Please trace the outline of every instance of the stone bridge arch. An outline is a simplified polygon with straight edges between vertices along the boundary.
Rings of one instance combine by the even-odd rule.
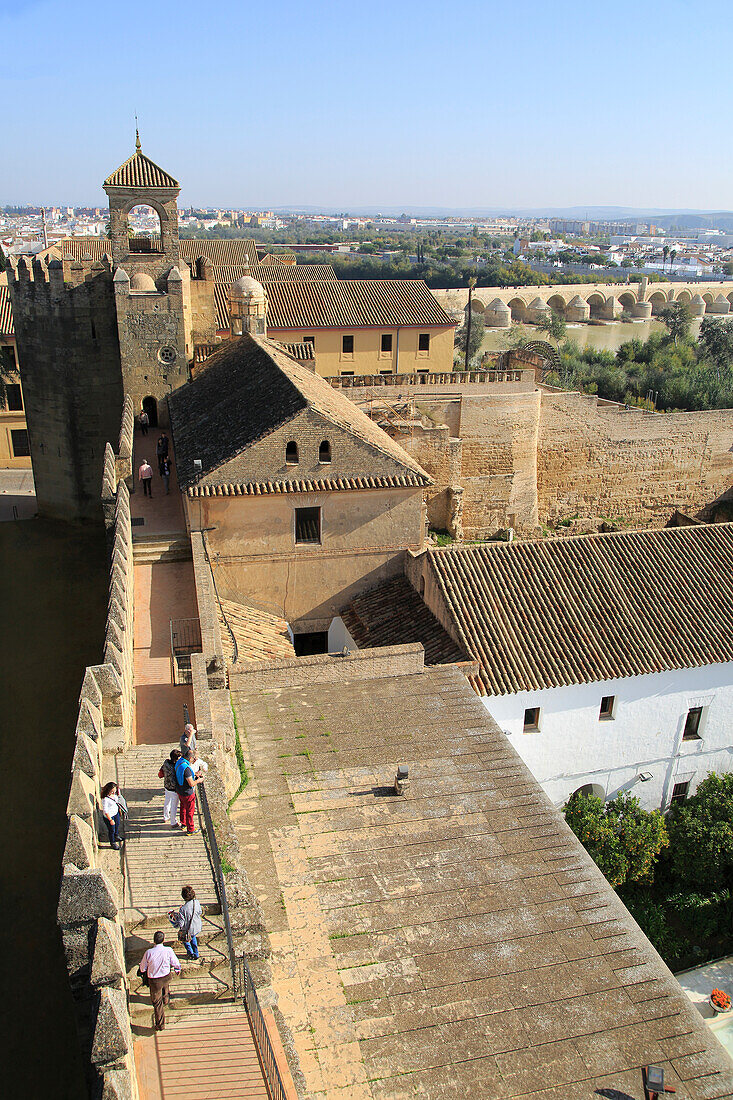
[[[547,304],[549,308],[564,318],[567,306],[567,302],[564,296],[560,293],[553,293],[547,300]]]
[[[522,297],[514,295],[507,303],[510,309],[512,321],[525,322],[527,319],[527,303]]]

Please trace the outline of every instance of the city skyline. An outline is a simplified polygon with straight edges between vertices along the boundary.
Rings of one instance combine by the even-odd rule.
[[[726,210],[729,206],[730,157],[717,137],[723,115],[719,92],[732,37],[727,5],[709,4],[705,24],[692,22],[687,4],[616,4],[611,14],[597,2],[579,13],[576,5],[526,4],[521,25],[512,9],[469,1],[453,14],[436,2],[358,5],[348,10],[320,1],[303,10],[289,0],[277,0],[264,24],[229,4],[216,4],[204,11],[190,3],[127,4],[127,18],[86,1],[28,0],[12,6],[0,0],[0,34],[7,45],[0,84],[5,100],[5,165],[0,181],[0,203],[102,205],[101,180],[133,150],[136,112],[144,150],[183,182],[181,206],[261,207],[513,209],[613,206],[661,210]]]

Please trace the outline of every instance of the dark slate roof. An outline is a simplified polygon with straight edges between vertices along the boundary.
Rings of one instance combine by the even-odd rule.
[[[429,564],[465,648],[480,664],[479,676],[484,693],[496,695],[600,681],[733,661],[733,524],[728,523],[454,548],[428,550]]]
[[[398,576],[361,594],[340,611],[340,615],[359,649],[420,642],[425,648],[425,665],[443,664],[468,661],[468,657],[453,640],[404,576]]]
[[[351,434],[391,461],[381,466],[375,453],[374,476],[389,475],[407,485],[429,485],[432,481],[419,464],[346,397],[307,367],[289,357],[277,343],[255,336],[227,340],[199,369],[192,380],[168,396],[180,487],[188,489],[308,407]],[[333,488],[373,488],[363,471],[333,470]],[[259,491],[285,491],[267,488],[271,471],[264,468],[256,481]],[[292,477],[278,480],[277,484],[302,485],[302,472],[295,466]],[[196,473],[193,459],[201,459],[202,471]],[[249,491],[248,485],[240,486],[238,495]],[[364,484],[346,485],[346,480],[360,481]]]

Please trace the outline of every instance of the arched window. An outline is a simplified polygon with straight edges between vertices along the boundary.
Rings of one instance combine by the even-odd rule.
[[[299,463],[298,447],[296,441],[289,441],[286,446],[286,453],[285,457],[286,463],[294,465]]]
[[[323,440],[320,445],[319,450],[319,463],[331,463],[331,448],[329,440]]]
[[[129,252],[147,252],[160,253],[162,249],[162,230],[160,216],[154,208],[144,204],[139,204],[129,210],[126,217]]]

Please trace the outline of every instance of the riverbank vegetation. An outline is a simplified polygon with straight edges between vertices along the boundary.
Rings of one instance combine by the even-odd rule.
[[[632,340],[621,345],[615,353],[590,347],[580,348],[568,339],[559,345],[560,368],[547,374],[545,380],[548,384],[567,390],[575,390],[631,405],[662,410],[700,410],[733,407],[733,324],[709,317],[703,318],[698,341],[689,337],[689,318],[680,317],[678,312],[665,318],[665,310],[659,317],[668,327],[667,333],[653,333],[646,341]]]
[[[671,970],[685,969],[733,952],[733,922],[730,911],[733,886],[733,775],[711,774],[701,783],[695,795],[666,812],[641,810],[637,799],[625,792],[605,804],[600,797],[575,793],[564,808],[567,821]]]

